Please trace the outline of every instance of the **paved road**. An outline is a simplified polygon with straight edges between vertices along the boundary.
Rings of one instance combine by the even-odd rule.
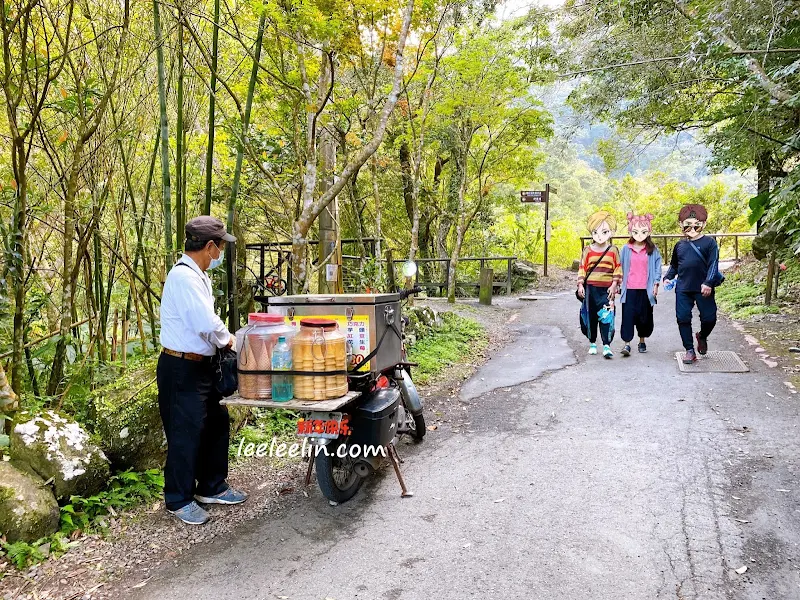
[[[402,450],[409,458],[403,469],[417,496],[401,500],[392,473],[373,479],[351,503],[331,508],[315,489],[307,501],[274,517],[247,524],[230,536],[195,550],[128,597],[154,599],[428,600],[555,598],[569,600],[740,599],[800,599],[800,537],[797,429],[800,396],[790,396],[779,371],[764,366],[734,329],[722,323],[711,340],[712,348],[736,350],[753,368],[749,374],[679,374],[673,355],[678,341],[673,295],[664,292],[649,353],[610,361],[585,355],[586,343],[577,328],[577,303],[570,294],[518,305],[519,338],[501,351],[468,384],[471,429],[458,434],[434,431],[420,448]],[[496,378],[497,370],[513,370],[513,381]],[[526,375],[516,367],[536,364]],[[747,565],[744,575],[733,571]]]

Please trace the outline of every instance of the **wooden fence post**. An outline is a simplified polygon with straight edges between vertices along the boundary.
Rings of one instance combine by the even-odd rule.
[[[734,238],[735,256],[735,260],[738,261],[739,259],[739,236],[735,234]]]
[[[507,271],[506,292],[507,296],[510,296],[512,292],[512,280],[513,268],[512,261],[515,259],[509,258],[507,262]]]
[[[493,269],[489,268],[480,268],[479,285],[479,303],[485,305],[491,305],[492,301],[493,283]]]

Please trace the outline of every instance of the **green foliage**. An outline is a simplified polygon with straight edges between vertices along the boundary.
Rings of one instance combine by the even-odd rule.
[[[111,513],[128,509],[140,503],[151,501],[159,497],[163,490],[164,481],[163,472],[157,468],[141,472],[126,471],[110,477],[108,489],[90,497],[72,496],[69,503],[61,508],[61,533],[70,534],[77,530],[85,532],[106,527],[105,517]]]
[[[110,478],[107,489],[91,497],[72,496],[69,503],[60,508],[60,527],[57,533],[31,543],[21,542],[0,544],[0,556],[5,555],[17,568],[22,569],[44,560],[48,555],[58,557],[75,544],[67,540],[78,533],[102,531],[107,527],[106,517],[131,508],[141,503],[152,501],[160,497],[163,491],[164,479],[162,470],[155,469],[142,472],[125,471]]]
[[[431,334],[420,339],[408,349],[408,357],[410,362],[418,363],[419,367],[414,372],[415,381],[420,384],[425,384],[449,366],[458,362],[467,357],[480,351],[486,344],[483,327],[475,321],[460,316],[454,313],[446,312],[440,314],[442,320],[442,325],[434,330]]]
[[[246,445],[252,443],[257,446],[263,443],[269,444],[275,438],[290,438],[296,434],[299,415],[293,411],[278,409],[254,409],[253,413],[254,417],[252,424],[247,424],[240,428],[229,447],[229,454],[231,458],[237,457],[238,449],[242,444]]]

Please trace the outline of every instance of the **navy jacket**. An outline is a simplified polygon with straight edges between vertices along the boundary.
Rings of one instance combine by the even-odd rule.
[[[678,242],[673,249],[670,266],[665,278],[671,280],[677,275],[676,291],[689,292],[700,292],[703,284],[713,287],[711,281],[718,269],[719,251],[716,241],[707,235],[694,242],[685,239]],[[700,252],[702,258],[689,246],[694,245]]]

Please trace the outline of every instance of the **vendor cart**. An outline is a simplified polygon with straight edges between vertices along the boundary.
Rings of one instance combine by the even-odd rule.
[[[297,435],[304,440],[304,457],[309,458],[305,485],[310,483],[312,471],[316,465],[318,485],[331,503],[345,502],[355,495],[366,477],[379,468],[383,458],[388,458],[394,468],[404,497],[412,495],[405,486],[395,445],[400,436],[407,435],[420,442],[426,432],[422,403],[411,378],[412,364],[406,361],[403,327],[402,303],[409,295],[421,291],[416,288],[394,294],[316,295],[281,296],[268,299],[268,313],[283,316],[287,325],[296,326],[309,317],[337,322],[339,331],[346,335],[348,392],[342,396],[322,400],[294,399],[282,402],[269,399],[244,398],[237,394],[222,401],[225,405],[294,410],[300,413]],[[327,372],[293,371],[294,377],[331,375]],[[278,371],[257,371],[277,375]]]

